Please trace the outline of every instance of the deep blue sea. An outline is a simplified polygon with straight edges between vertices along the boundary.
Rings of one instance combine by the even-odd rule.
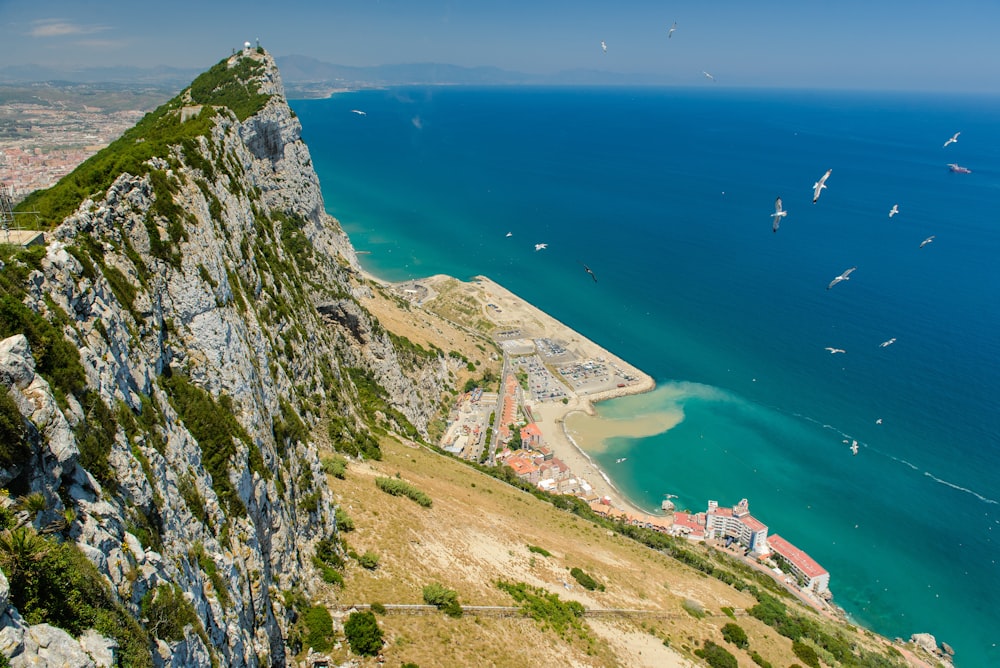
[[[704,509],[708,498],[730,506],[746,496],[755,515],[829,569],[835,601],[858,622],[892,638],[926,631],[955,648],[957,666],[1000,666],[1000,218],[1000,98],[832,92],[739,91],[709,85],[692,89],[398,89],[340,94],[328,100],[292,101],[322,184],[327,209],[347,230],[367,270],[390,281],[443,273],[462,278],[485,274],[658,379],[656,393],[600,404],[600,414],[618,418],[649,410],[683,410],[684,421],[654,438],[615,440],[599,458],[619,488],[638,504],[655,509],[669,492],[681,508]],[[770,214],[779,195],[788,214],[774,234]],[[817,204],[812,202],[812,185],[828,168],[833,171]],[[827,290],[831,279],[855,265],[851,278]],[[945,165],[955,162],[973,173],[953,174]],[[957,131],[959,142],[941,147]]]

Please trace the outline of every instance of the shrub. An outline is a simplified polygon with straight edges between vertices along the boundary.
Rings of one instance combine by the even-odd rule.
[[[386,614],[386,608],[382,603],[378,602],[374,602],[369,605],[371,611],[377,614],[382,615]]]
[[[242,441],[249,449],[251,445],[250,439],[233,414],[230,400],[225,396],[216,401],[209,392],[193,384],[181,374],[176,372],[168,376],[163,376],[162,381],[170,396],[170,400],[200,447],[203,464],[212,477],[212,487],[230,515],[240,517],[246,515],[246,509],[229,477],[229,461],[236,453],[236,440]]]
[[[376,656],[383,646],[383,635],[376,618],[372,612],[354,612],[350,614],[344,625],[344,632],[352,651],[356,654],[364,656]]]
[[[548,626],[561,635],[570,629],[574,629],[580,637],[586,638],[584,626],[581,620],[585,611],[583,605],[576,601],[561,601],[558,595],[547,591],[541,588],[531,587],[523,582],[515,584],[501,580],[496,583],[498,587],[512,596],[514,600],[522,605],[522,609],[534,619],[544,626]]]
[[[462,609],[458,600],[457,593],[453,590],[449,589],[438,583],[434,583],[424,587],[422,592],[424,600],[426,604],[436,606],[446,614],[452,617],[461,617],[463,613]]]
[[[820,664],[818,656],[815,650],[811,646],[800,641],[793,641],[792,646],[793,653],[804,663],[812,668],[820,668]]]
[[[685,599],[682,604],[683,609],[696,619],[702,619],[706,614],[703,606],[698,602],[691,599]]]
[[[335,513],[335,520],[338,530],[345,533],[353,531],[355,526],[353,521],[340,506],[337,506]]]
[[[343,569],[344,561],[338,549],[338,542],[332,538],[326,538],[317,541],[314,555],[312,559],[314,566],[319,570],[324,581],[331,584],[343,585],[343,577],[339,570]]]
[[[331,647],[333,638],[333,627],[332,618],[328,610],[322,606],[312,606],[306,610],[302,617],[306,632],[305,644],[319,652],[325,652]]]
[[[27,428],[25,421],[13,399],[5,388],[0,387],[0,468],[8,469],[26,463],[31,458],[31,449],[27,439]]]
[[[378,488],[387,493],[396,496],[406,496],[420,505],[429,508],[432,504],[431,498],[425,493],[417,489],[408,483],[398,479],[385,477],[377,477],[375,482]]]
[[[528,551],[539,554],[545,557],[550,557],[552,554],[543,548],[536,546],[532,545],[528,545]]]
[[[332,456],[330,457],[324,457],[321,462],[324,473],[331,475],[342,480],[346,478],[346,472],[347,462],[343,457],[337,456]]]
[[[596,590],[604,592],[606,587],[601,583],[598,582],[592,577],[581,569],[576,567],[571,569],[570,573],[578,583],[586,589],[592,591]]]
[[[185,626],[190,624],[200,629],[200,624],[192,603],[186,600],[178,587],[167,584],[160,584],[156,589],[148,591],[143,597],[140,603],[140,609],[145,628],[155,637],[167,641],[179,641],[183,639]]]
[[[746,649],[749,645],[749,641],[745,632],[740,626],[734,623],[726,623],[721,630],[724,640],[742,649]]]
[[[26,622],[31,625],[47,623],[65,630],[75,637],[91,628],[116,640],[119,647],[118,657],[123,666],[152,666],[147,633],[115,598],[106,581],[97,569],[73,542],[59,543],[41,536],[30,526],[0,532],[0,564],[10,583],[10,604],[17,608]]]
[[[374,570],[378,567],[379,559],[378,555],[369,551],[367,551],[358,557],[357,561],[362,567],[368,570]]]
[[[695,650],[695,654],[706,661],[712,668],[738,668],[738,663],[736,657],[723,647],[716,644],[709,640],[705,640],[704,644],[704,648]]]

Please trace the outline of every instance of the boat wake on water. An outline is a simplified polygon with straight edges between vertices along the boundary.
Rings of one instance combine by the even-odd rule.
[[[902,464],[939,484],[970,495],[987,504],[994,505],[1000,505],[1000,501],[981,494],[972,489],[941,478],[911,462],[884,451],[860,440],[855,439],[850,434],[839,429],[832,425],[820,422],[808,416],[797,414],[791,414],[795,417],[812,423],[825,430],[832,431],[839,435],[845,443],[854,440],[861,446],[876,454],[881,455],[891,460]]]

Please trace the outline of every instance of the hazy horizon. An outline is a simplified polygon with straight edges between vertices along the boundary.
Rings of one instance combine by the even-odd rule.
[[[201,3],[179,0],[166,9],[113,0],[83,3],[60,0],[38,5],[0,0],[0,60],[7,68],[31,65],[70,71],[93,67],[168,67],[204,70],[248,40],[277,56],[299,55],[347,67],[436,63],[469,67],[490,67],[532,75],[549,75],[572,70],[590,70],[652,79],[667,85],[711,85],[744,87],[895,90],[986,93],[1000,92],[993,27],[1000,22],[1000,4],[975,0],[958,0],[943,12],[940,3],[891,1],[875,3],[852,0],[834,6],[811,2],[791,5],[770,0],[753,5],[727,0],[708,6],[691,2],[666,4],[644,0],[620,7],[592,1],[496,4],[438,0],[416,6],[395,0],[360,3],[293,3],[280,10],[260,1]],[[676,20],[676,31],[668,39],[668,31]]]

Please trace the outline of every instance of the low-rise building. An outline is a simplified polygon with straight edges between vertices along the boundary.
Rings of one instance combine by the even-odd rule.
[[[771,550],[771,557],[782,565],[794,575],[803,589],[807,589],[819,594],[829,591],[829,573],[806,553],[778,535],[772,535],[767,540]]]

